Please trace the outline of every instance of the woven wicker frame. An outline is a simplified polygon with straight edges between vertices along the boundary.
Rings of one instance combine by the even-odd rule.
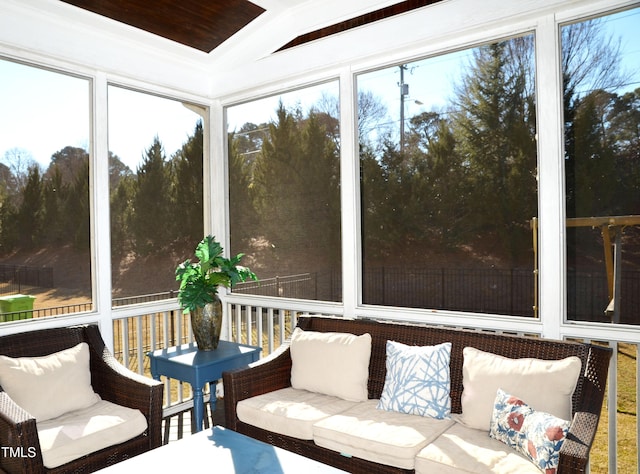
[[[586,469],[589,453],[597,428],[605,392],[611,349],[593,345],[529,337],[502,335],[486,332],[369,320],[317,317],[300,317],[297,325],[303,329],[324,332],[346,332],[358,335],[368,333],[372,335],[372,351],[369,369],[368,393],[370,399],[380,398],[384,386],[386,350],[386,340],[392,340],[411,345],[431,345],[447,342],[452,342],[451,363],[451,384],[452,412],[461,413],[463,348],[469,346],[511,358],[521,358],[530,357],[555,361],[573,355],[581,359],[583,368],[573,398],[573,419],[569,434],[560,452],[559,473],[583,473]],[[239,421],[236,412],[236,404],[244,399],[290,386],[291,357],[288,347],[284,347],[251,368],[223,373],[224,388],[225,422],[227,427],[244,434],[350,472],[367,474],[376,473],[409,473],[414,471],[385,466],[353,457],[349,458],[327,449],[316,446],[312,441],[300,440],[257,428]]]
[[[161,430],[163,395],[164,387],[161,383],[135,373],[122,366],[112,355],[106,347],[97,326],[89,325],[64,328],[48,329],[21,333],[0,337],[0,354],[12,357],[33,357],[47,355],[76,345],[81,342],[87,342],[90,349],[90,360],[91,380],[94,391],[104,399],[123,406],[139,409],[147,417],[148,428],[146,432],[126,442],[96,452],[54,469],[47,469],[43,466],[35,419],[19,406],[0,388],[0,446],[20,448],[24,456],[0,456],[0,472],[15,473],[88,473],[111,465],[161,445]],[[30,458],[26,453],[32,453],[36,447],[36,455]]]

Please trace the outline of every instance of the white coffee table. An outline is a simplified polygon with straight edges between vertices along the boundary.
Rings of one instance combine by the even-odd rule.
[[[309,474],[318,473],[329,474],[346,472],[330,466],[254,439],[219,426],[215,426],[211,429],[205,430],[98,471],[105,474],[117,473],[148,472],[174,473],[187,472],[192,469],[196,472],[214,472],[224,474]]]

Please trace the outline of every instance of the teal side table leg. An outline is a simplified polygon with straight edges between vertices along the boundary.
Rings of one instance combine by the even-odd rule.
[[[195,431],[198,432],[202,430],[203,422],[203,392],[202,387],[193,387],[194,398],[194,402],[193,410],[194,408],[195,427]]]

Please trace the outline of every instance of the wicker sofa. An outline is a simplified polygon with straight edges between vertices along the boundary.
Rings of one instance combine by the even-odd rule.
[[[560,449],[558,473],[585,473],[590,449],[594,438],[602,406],[611,350],[594,345],[537,338],[495,334],[487,332],[360,319],[305,316],[298,319],[298,327],[304,331],[343,333],[355,335],[371,334],[371,343],[367,387],[369,403],[382,396],[386,375],[387,341],[396,341],[409,346],[430,346],[450,342],[450,398],[452,418],[462,413],[464,348],[471,347],[510,359],[531,358],[558,361],[574,356],[580,360],[575,389],[568,397],[568,407],[573,417],[566,437]],[[413,467],[401,467],[379,462],[375,453],[370,457],[376,461],[350,453],[346,449],[321,447],[312,439],[303,439],[268,429],[268,425],[255,426],[251,420],[240,421],[237,405],[291,390],[292,368],[291,347],[284,345],[272,355],[246,369],[223,373],[224,389],[225,421],[227,427],[244,434],[350,472],[372,473],[401,472],[519,472],[502,461],[502,467],[491,461],[485,465],[461,468],[456,466],[457,458],[473,456],[474,451],[468,447],[475,442],[464,437],[479,438],[483,454],[492,457],[491,450],[500,451],[497,457],[510,458],[509,448],[486,434],[450,421],[454,426],[447,425],[436,441],[424,447],[447,451],[447,432],[457,430],[450,438],[458,438],[458,445],[449,452],[440,453],[449,460],[440,465],[430,460],[419,469],[417,457]],[[286,409],[279,407],[276,399],[274,414],[287,416]],[[357,420],[358,416],[341,416],[342,420]],[[426,418],[401,414],[407,419]],[[395,417],[393,422],[381,423],[388,426],[398,421]],[[542,392],[548,387],[533,387]]]
[[[109,405],[109,402],[137,414],[138,426],[146,424],[146,429],[139,435],[120,443],[106,447],[50,469],[44,466],[39,432],[42,428],[40,420],[36,425],[36,418],[20,406],[0,386],[0,444],[5,450],[0,457],[0,472],[15,473],[60,473],[65,472],[88,473],[116,463],[161,445],[161,430],[163,395],[164,387],[161,383],[134,373],[123,366],[115,359],[106,347],[97,326],[92,324],[72,327],[48,329],[19,333],[0,337],[0,355],[12,358],[39,358],[87,344],[91,387],[100,399],[95,405]],[[51,386],[42,386],[42,392],[54,399]],[[73,388],[77,380],[60,380]],[[93,436],[101,437],[104,443],[104,435],[99,432]]]

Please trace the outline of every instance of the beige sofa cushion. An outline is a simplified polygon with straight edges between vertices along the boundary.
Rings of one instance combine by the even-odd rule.
[[[455,423],[451,420],[432,418],[376,409],[379,400],[369,400],[360,403],[341,413],[318,422],[313,427],[314,442],[318,445],[344,454],[383,464],[406,469],[413,469],[415,456],[425,445],[434,440],[449,427]]]
[[[469,427],[489,431],[496,393],[499,388],[525,401],[535,410],[545,412],[566,420],[572,420],[572,397],[581,369],[581,360],[574,356],[559,360],[544,360],[528,358],[512,359],[486,352],[467,346],[463,351],[464,358],[463,367],[463,392],[461,397],[462,413],[456,420]]]
[[[44,466],[50,469],[62,465],[98,450],[124,442],[141,434],[147,429],[146,419],[140,411],[126,407],[120,406],[104,400],[100,400],[92,406],[79,410],[67,413],[57,418],[37,423],[37,429],[43,457]]]
[[[496,439],[490,438],[485,431],[466,427],[460,424],[455,424],[434,441],[419,452],[415,460],[415,474],[459,474],[463,473],[486,474],[541,474],[540,470],[526,458]]]
[[[5,356],[0,356],[0,384],[13,401],[39,421],[43,421],[57,417],[67,412],[88,407],[96,403],[101,398],[93,391],[89,366],[89,346],[84,342],[72,347],[43,357],[27,357],[13,358]]]
[[[295,388],[337,397],[352,401],[363,401],[368,399],[368,387],[369,363],[371,352],[371,334],[366,334],[358,336],[346,333],[304,331],[297,327],[292,334],[290,347],[292,363],[291,376],[291,386]]]
[[[318,421],[346,410],[357,403],[322,394],[291,388],[285,388],[240,401],[237,405],[237,415],[240,421],[266,430],[300,439],[310,440],[313,438],[312,425]]]

